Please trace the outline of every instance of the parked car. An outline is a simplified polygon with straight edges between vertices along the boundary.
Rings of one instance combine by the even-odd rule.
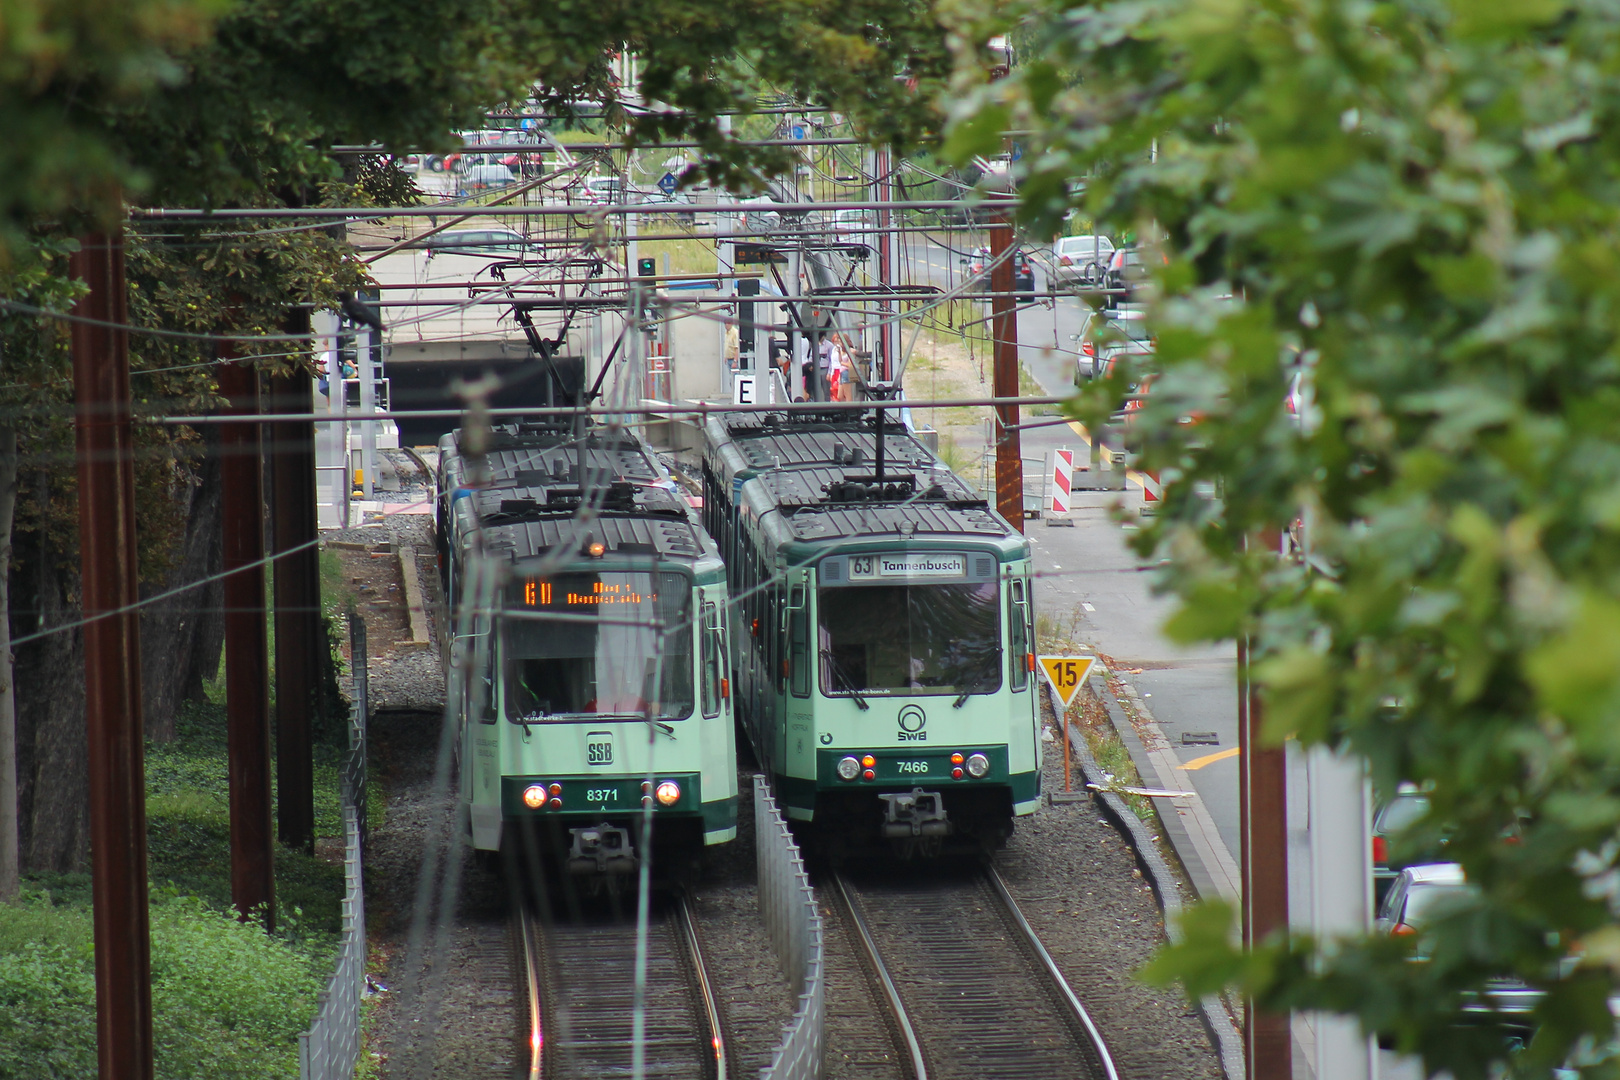
[[[1428,959],[1428,949],[1423,939],[1426,931],[1439,919],[1469,906],[1478,894],[1477,887],[1467,882],[1462,867],[1455,863],[1433,863],[1405,867],[1397,873],[1379,909],[1374,932],[1398,936],[1412,936],[1418,938],[1412,959],[1422,963]],[[1527,1026],[1536,1007],[1545,996],[1545,991],[1533,987],[1516,976],[1506,975],[1487,980],[1485,991],[1472,997],[1463,1007],[1465,1012],[1490,1015],[1510,1027]],[[1561,962],[1567,968],[1576,962],[1572,957]]]
[[[497,163],[470,165],[463,172],[459,182],[459,189],[464,193],[493,190],[509,186],[517,181],[511,169],[505,165]]]
[[[583,191],[586,202],[595,205],[607,205],[619,203],[625,188],[622,179],[617,176],[591,176],[584,181]]]
[[[973,288],[980,291],[989,291],[989,274],[987,270],[992,261],[991,250],[988,246],[980,246],[974,250],[971,256],[963,257],[961,261],[965,275],[972,280]],[[1027,253],[1019,249],[1013,253],[1014,292],[1034,292],[1034,276],[1033,265]]]
[[[1118,248],[1110,255],[1104,283],[1107,289],[1121,291],[1116,300],[1133,301],[1143,285],[1151,279],[1151,275],[1137,248]]]
[[[494,258],[519,258],[538,250],[523,235],[508,229],[468,229],[464,230],[449,230],[430,236],[411,246],[425,248],[430,256],[448,254],[483,256]]]
[[[1081,332],[1073,336],[1077,349],[1075,381],[1078,385],[1082,380],[1095,378],[1107,371],[1114,358],[1119,355],[1151,355],[1154,350],[1154,340],[1148,328],[1145,309],[1127,305],[1114,308],[1091,311],[1083,318]]]
[[[1105,235],[1077,235],[1057,238],[1053,246],[1053,266],[1051,277],[1053,287],[1078,285],[1097,287],[1104,281],[1108,265],[1114,250],[1113,242]]]
[[[1373,871],[1375,904],[1381,904],[1402,867],[1391,864],[1389,854],[1390,838],[1421,818],[1429,811],[1429,798],[1415,784],[1403,783],[1392,798],[1378,806],[1374,812],[1371,829],[1371,854]]]

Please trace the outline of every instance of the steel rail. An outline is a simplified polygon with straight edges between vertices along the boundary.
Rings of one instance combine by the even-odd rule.
[[[707,1027],[706,1052],[700,1054],[699,1070],[714,1080],[730,1080],[731,1067],[715,981],[703,951],[685,890],[675,891],[666,918],[680,944],[675,954],[684,954],[685,964],[676,961],[684,970],[686,986],[698,1021]],[[545,931],[534,919],[525,903],[520,902],[518,916],[528,1014],[528,1062],[523,1075],[529,1080],[538,1080],[557,1073],[558,1061],[547,1062],[547,1042],[543,1012],[549,969],[558,978],[558,963],[566,965],[568,961],[552,954],[545,940]],[[562,1040],[553,1051],[567,1054],[568,1039]]]
[[[836,892],[850,916],[851,922],[857,931],[864,955],[886,998],[898,1031],[902,1036],[915,1080],[928,1080],[928,1067],[920,1042],[898,990],[854,896],[849,889],[841,873],[834,871],[832,877]]]
[[[542,1059],[544,1044],[544,1030],[541,1009],[540,972],[537,960],[533,926],[526,907],[519,901],[519,923],[525,971],[529,1035],[528,1039],[529,1057],[526,1075],[529,1080],[541,1080]]]
[[[1022,935],[1024,945],[1032,952],[1051,981],[1055,990],[1087,1037],[1102,1066],[1106,1080],[1119,1080],[1117,1069],[1104,1039],[1083,1004],[1073,990],[1046,948],[1027,921],[995,867],[986,861],[981,869],[1006,913]]]
[[[680,931],[690,955],[692,968],[702,1000],[704,1014],[711,1038],[715,1067],[715,1080],[729,1080],[729,1065],[718,1000],[691,913],[687,894],[684,889],[677,892],[675,899],[675,912]]]

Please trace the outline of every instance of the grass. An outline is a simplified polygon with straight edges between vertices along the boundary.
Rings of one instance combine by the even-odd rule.
[[[955,474],[966,477],[972,470],[977,469],[979,462],[977,456],[963,449],[955,438],[945,431],[939,431],[939,456]]]
[[[208,702],[185,706],[177,720],[175,741],[165,744],[149,744],[146,752],[149,874],[154,885],[197,898],[222,910],[230,906],[230,836],[225,709]],[[341,926],[342,868],[277,844],[275,860],[278,935],[305,943],[317,951],[330,952]],[[317,837],[340,837],[339,775],[342,753],[336,746],[316,744],[315,751],[315,829]]]
[[[298,1077],[297,1035],[309,1025],[324,976],[321,960],[197,900],[156,889],[150,907],[151,996],[156,1075],[163,1080]],[[0,1077],[57,1077],[90,1080],[97,1075],[96,1002],[91,912],[89,904],[30,882],[19,902],[0,906],[0,1041]]]
[[[638,258],[653,257],[657,259],[656,268],[658,274],[693,275],[717,273],[717,258],[712,242],[696,239],[686,240],[637,242]]]
[[[183,706],[172,743],[148,743],[145,752],[153,1014],[158,1078],[297,1077],[297,1034],[309,1026],[317,992],[330,973],[341,925],[344,868],[279,845],[275,847],[276,931],[267,935],[261,922],[240,923],[230,903],[230,818],[225,709],[209,702]],[[0,1077],[95,1077],[95,996],[90,875],[29,875],[20,902],[0,907]],[[316,746],[316,836],[340,836],[338,750],[332,746]]]
[[[984,301],[972,299],[954,299],[932,311],[925,325],[925,333],[936,343],[960,343],[979,350],[988,350],[990,346],[988,306]]]

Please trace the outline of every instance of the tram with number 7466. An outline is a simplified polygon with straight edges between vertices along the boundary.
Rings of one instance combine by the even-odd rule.
[[[817,823],[816,837],[851,851],[885,840],[903,855],[929,855],[951,847],[993,848],[1010,834],[1015,817],[1033,813],[1039,802],[1042,749],[1036,688],[1029,543],[905,427],[883,417],[892,406],[864,417],[769,413],[713,417],[705,425],[704,520],[722,550],[736,607],[731,658],[743,726],[789,818]]]

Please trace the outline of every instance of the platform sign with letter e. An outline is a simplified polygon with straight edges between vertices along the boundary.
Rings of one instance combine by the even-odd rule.
[[[1043,656],[1038,659],[1042,669],[1066,708],[1070,705],[1089,676],[1095,661],[1094,656]]]

